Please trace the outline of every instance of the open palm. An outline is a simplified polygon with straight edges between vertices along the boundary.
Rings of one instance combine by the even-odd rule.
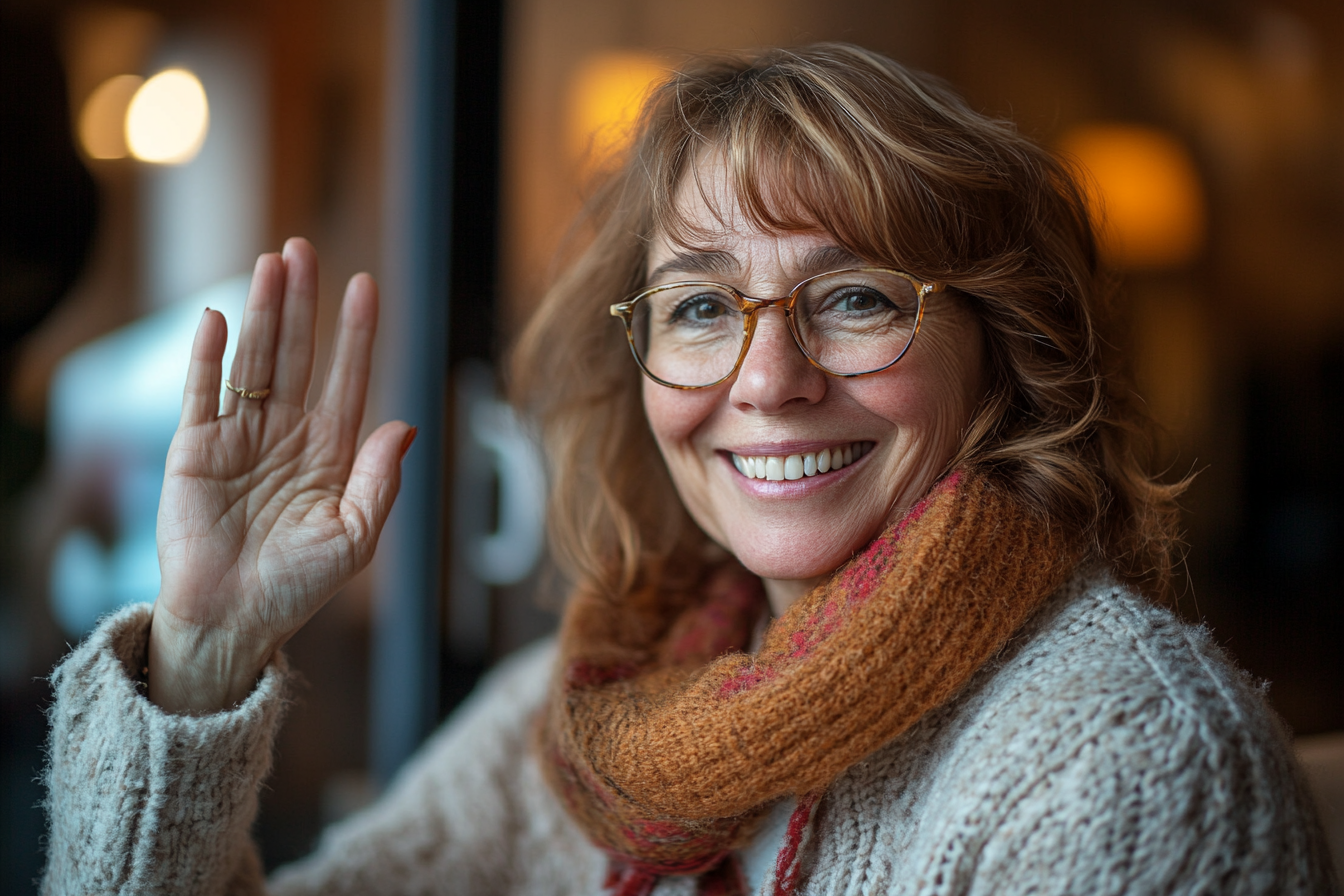
[[[271,655],[370,559],[400,484],[400,460],[415,432],[401,421],[382,425],[358,448],[378,306],[376,286],[366,274],[352,277],[343,303],[330,370],[319,403],[307,409],[315,351],[317,264],[312,247],[302,240],[290,240],[282,255],[262,255],[255,269],[229,382],[238,389],[270,392],[263,398],[244,397],[232,389],[219,401],[226,328],[222,315],[207,309],[194,341],[180,424],[168,454],[157,532],[163,586],[155,605],[150,644],[150,698],[173,711],[205,712],[222,708],[244,697]]]

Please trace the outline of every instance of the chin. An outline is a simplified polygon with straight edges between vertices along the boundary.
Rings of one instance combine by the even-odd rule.
[[[822,550],[799,551],[795,544],[777,545],[763,545],[758,542],[741,549],[730,545],[730,550],[742,565],[755,574],[765,579],[786,580],[806,580],[828,575],[849,559],[857,548],[846,545],[829,546]],[[860,539],[859,548],[870,539]]]

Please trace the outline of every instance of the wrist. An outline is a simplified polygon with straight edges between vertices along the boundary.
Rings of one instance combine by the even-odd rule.
[[[149,635],[147,669],[149,699],[167,712],[190,715],[204,715],[225,710],[237,705],[250,695],[274,651],[232,631],[184,623],[156,604]]]

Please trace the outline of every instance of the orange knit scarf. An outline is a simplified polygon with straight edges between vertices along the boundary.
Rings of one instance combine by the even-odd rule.
[[[1080,539],[1037,517],[982,474],[957,473],[939,483],[925,499],[833,575],[772,622],[757,653],[743,653],[764,605],[759,581],[737,566],[717,569],[695,594],[671,594],[652,586],[615,601],[593,593],[574,596],[561,628],[558,672],[538,733],[546,778],[576,822],[614,861],[608,885],[623,893],[646,893],[662,874],[701,875],[701,892],[736,892],[732,852],[748,841],[763,810],[780,797],[795,795],[806,808],[847,768],[895,737],[958,690],[1064,580],[1080,557]]]

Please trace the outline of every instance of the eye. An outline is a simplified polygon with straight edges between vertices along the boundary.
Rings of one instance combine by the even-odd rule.
[[[711,323],[728,314],[730,310],[721,297],[714,294],[700,294],[688,298],[677,304],[670,316],[670,322],[676,323],[701,324]]]
[[[863,287],[845,287],[832,294],[827,303],[829,310],[840,313],[858,314],[893,308],[893,303],[882,293],[874,289]]]

